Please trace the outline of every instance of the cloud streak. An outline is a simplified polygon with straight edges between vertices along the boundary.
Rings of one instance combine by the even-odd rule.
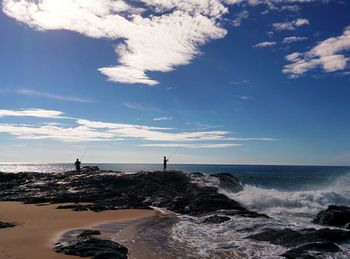
[[[160,112],[160,110],[154,107],[145,106],[138,103],[132,102],[123,102],[123,105],[128,108],[134,110],[150,112]]]
[[[285,30],[289,31],[296,30],[297,27],[308,25],[310,24],[308,20],[306,19],[300,18],[298,19],[290,22],[274,23],[273,24],[273,28],[277,31],[285,31]]]
[[[29,89],[20,89],[16,91],[19,94],[29,96],[41,97],[45,98],[50,99],[65,101],[79,102],[84,103],[91,103],[91,101],[87,99],[79,97],[72,96],[68,96],[55,94],[44,92],[37,91]]]
[[[262,42],[255,45],[253,47],[257,48],[261,48],[270,47],[276,45],[276,42],[266,41],[264,42]]]
[[[62,118],[63,112],[52,110],[41,109],[37,109],[33,108],[34,109],[14,110],[0,110],[0,118],[7,117],[28,117],[47,118],[52,118],[56,119],[58,118]]]
[[[288,37],[284,38],[282,42],[285,44],[288,44],[301,41],[307,40],[309,38],[305,37],[291,36],[292,37]]]
[[[163,116],[165,117],[159,117],[151,119],[154,121],[162,121],[171,120],[174,118],[170,116],[171,117],[167,117]]]
[[[239,143],[232,142],[257,141],[275,141],[271,138],[246,138],[232,137],[233,133],[228,131],[207,130],[191,131],[184,131],[176,129],[143,125],[96,121],[77,118],[71,118],[72,123],[65,125],[48,123],[43,125],[41,124],[20,124],[0,123],[0,133],[4,133],[9,134],[19,139],[38,140],[52,140],[66,142],[106,141],[127,141],[134,140],[147,143],[137,144],[144,146],[173,147],[177,146],[203,148],[216,147],[214,148],[237,146],[243,145]],[[37,109],[30,109],[20,111],[0,110],[0,117],[20,116],[25,117],[30,116],[40,118],[54,118],[59,119],[66,118],[62,112],[49,110]]]
[[[156,144],[143,144],[138,146],[149,147],[155,147],[170,148],[174,147],[183,148],[190,148],[194,149],[201,148],[220,148],[239,147],[243,145],[241,144],[234,144],[236,143],[228,144],[186,144],[182,143],[178,144],[165,144],[160,143]]]
[[[249,16],[249,15],[248,11],[244,10],[238,13],[234,16],[234,19],[232,23],[234,27],[239,27],[241,25],[242,21],[248,18]]]

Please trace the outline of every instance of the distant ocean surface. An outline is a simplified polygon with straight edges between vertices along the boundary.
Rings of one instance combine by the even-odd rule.
[[[319,212],[331,204],[350,206],[350,167],[322,166],[279,166],[257,165],[209,165],[169,164],[168,170],[178,170],[186,172],[200,172],[208,174],[221,173],[229,173],[237,177],[244,186],[244,190],[238,193],[219,189],[220,192],[237,201],[249,209],[266,214],[272,219],[235,218],[219,225],[220,227],[201,224],[201,220],[194,217],[182,216],[180,221],[171,228],[171,238],[197,250],[203,258],[215,258],[216,251],[238,251],[245,258],[280,258],[279,255],[285,252],[285,248],[264,243],[258,243],[244,238],[248,235],[252,234],[252,230],[266,228],[283,228],[288,227],[294,229],[309,228],[318,228],[323,227],[311,223],[311,219]],[[61,172],[74,170],[74,164],[0,164],[0,172]],[[162,164],[83,164],[87,165],[98,165],[100,169],[113,170],[129,173],[144,171],[162,170]],[[341,245],[342,252],[324,258],[350,258],[350,243],[345,243]],[[216,186],[216,182],[207,182],[202,184]],[[208,181],[212,178],[208,177]]]

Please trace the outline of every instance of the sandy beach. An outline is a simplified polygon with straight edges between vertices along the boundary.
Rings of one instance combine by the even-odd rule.
[[[0,220],[3,221],[18,224],[13,228],[0,229],[0,258],[13,258],[17,259],[32,258],[58,259],[71,258],[78,258],[76,257],[55,253],[52,248],[53,244],[57,239],[61,233],[74,228],[86,228],[108,222],[119,222],[144,218],[154,216],[155,212],[151,210],[138,210],[134,209],[124,210],[96,212],[86,211],[77,212],[66,209],[55,209],[59,204],[52,205],[38,206],[30,204],[24,204],[17,202],[0,202]]]

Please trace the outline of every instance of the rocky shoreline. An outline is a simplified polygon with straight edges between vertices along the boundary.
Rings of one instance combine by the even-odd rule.
[[[34,204],[44,204],[69,203],[56,209],[71,209],[77,211],[91,210],[97,212],[107,210],[130,209],[151,209],[155,207],[165,208],[179,214],[194,216],[207,216],[201,224],[220,224],[236,216],[252,218],[268,218],[268,216],[246,209],[237,202],[218,192],[218,187],[205,183],[214,182],[218,186],[236,193],[244,189],[236,178],[229,174],[218,174],[209,176],[198,173],[189,174],[176,171],[162,172],[140,172],[133,174],[126,174],[110,171],[102,171],[89,168],[80,173],[70,172],[53,174],[39,173],[0,173],[0,201],[17,201]],[[334,253],[342,250],[337,244],[346,241],[350,241],[350,231],[346,230],[349,225],[349,207],[330,206],[326,211],[321,213],[315,217],[314,223],[339,227],[344,227],[344,229],[303,229],[298,231],[287,228],[281,230],[265,229],[260,233],[246,237],[253,240],[268,242],[288,248],[287,252],[281,255],[287,258],[315,258],[322,253]],[[102,240],[88,235],[84,238],[79,238],[71,244],[56,244],[55,251],[83,256],[89,256],[95,258],[106,258],[98,256],[103,249],[113,254],[122,251],[126,256],[128,251],[118,244],[108,240]],[[79,250],[89,250],[87,255],[82,255]],[[121,255],[113,258],[127,258]]]
[[[217,187],[207,186],[201,186],[191,181],[191,175],[176,171],[165,172],[141,172],[134,174],[124,174],[117,172],[92,170],[79,173],[70,172],[55,174],[31,173],[20,173],[14,174],[0,173],[0,201],[19,201],[32,204],[47,203],[74,203],[70,205],[57,207],[60,209],[87,210],[97,211],[123,209],[151,209],[150,206],[165,208],[177,213],[195,216],[211,213],[220,210],[230,210],[230,213],[235,213],[249,217],[264,216],[247,210],[237,202],[219,193]],[[242,186],[236,178],[227,174],[219,174],[212,177],[218,179],[219,183],[233,190],[242,190]],[[198,178],[199,173],[193,175]]]

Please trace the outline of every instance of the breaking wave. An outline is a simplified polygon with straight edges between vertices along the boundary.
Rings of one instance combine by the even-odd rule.
[[[282,246],[274,245],[267,242],[257,242],[246,237],[258,233],[267,228],[278,229],[290,228],[295,230],[307,228],[323,228],[321,226],[311,223],[311,219],[320,211],[332,204],[350,206],[350,172],[344,175],[338,176],[327,184],[315,184],[301,191],[284,191],[275,189],[271,189],[250,185],[244,185],[244,190],[238,193],[231,192],[226,189],[219,189],[220,192],[237,201],[249,209],[269,215],[272,218],[246,218],[238,216],[231,216],[231,220],[218,224],[203,224],[204,217],[197,217],[181,216],[179,221],[171,228],[171,237],[175,242],[179,242],[196,250],[199,255],[204,258],[284,258],[280,256],[289,249]],[[346,258],[350,258],[350,244],[337,244],[341,247],[342,251],[334,254],[324,254],[323,258],[334,258],[339,259]],[[204,186],[214,186],[217,182],[206,177],[202,179],[196,177],[193,181]]]
[[[309,189],[301,191],[282,191],[274,189],[267,189],[250,185],[245,185],[243,191],[238,193],[232,193],[225,191],[220,191],[230,198],[240,202],[241,204],[250,209],[267,214],[270,216],[279,217],[291,216],[304,217],[308,218],[313,216],[323,209],[332,204],[350,206],[350,173],[337,177],[327,185],[316,186],[309,186]]]

